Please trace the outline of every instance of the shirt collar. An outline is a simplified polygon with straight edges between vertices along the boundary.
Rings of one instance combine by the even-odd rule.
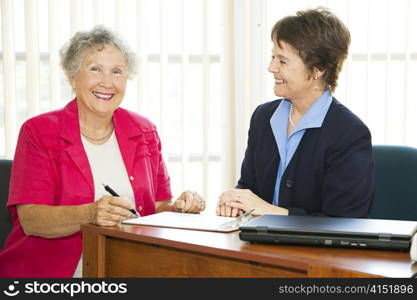
[[[321,127],[328,110],[332,101],[332,96],[330,91],[326,90],[312,105],[302,117],[296,125],[292,133],[292,134],[300,130],[311,128],[319,128]]]
[[[313,104],[302,117],[293,130],[291,134],[292,135],[297,132],[303,130],[310,128],[320,128],[323,122],[332,101],[332,95],[329,90],[325,90],[323,93]],[[287,128],[289,113],[290,111],[291,101],[287,99],[282,99],[281,103],[278,106],[271,118],[270,123],[276,136],[282,138],[287,137]],[[281,126],[285,127],[285,130],[281,131],[277,130]]]

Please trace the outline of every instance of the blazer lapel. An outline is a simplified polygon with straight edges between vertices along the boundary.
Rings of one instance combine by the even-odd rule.
[[[114,113],[113,118],[116,136],[121,154],[127,171],[129,176],[131,176],[134,165],[136,153],[136,149],[140,139],[136,138],[139,136],[142,136],[143,134],[142,130],[138,128],[136,124],[131,121],[127,113],[121,109],[117,109]]]
[[[269,126],[267,134],[268,135],[265,139],[271,144],[265,146],[265,149],[270,149],[271,151],[269,156],[264,158],[268,160],[267,165],[265,178],[263,186],[263,190],[264,200],[268,201],[268,202],[272,203],[274,193],[278,167],[280,158],[276,142],[271,129],[270,124]]]
[[[76,103],[75,99],[66,106],[62,112],[61,117],[61,137],[67,141],[67,145],[65,149],[67,153],[79,170],[88,183],[94,196],[94,183],[92,174],[88,159],[83,146],[80,135],[80,130],[78,116],[78,112]]]

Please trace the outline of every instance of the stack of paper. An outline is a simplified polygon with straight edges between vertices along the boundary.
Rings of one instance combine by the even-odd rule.
[[[184,213],[166,212],[162,212],[156,214],[132,219],[128,219],[122,222],[123,224],[141,225],[165,227],[197,230],[210,231],[230,232],[233,231],[238,230],[238,225],[233,222],[237,218],[226,217]]]

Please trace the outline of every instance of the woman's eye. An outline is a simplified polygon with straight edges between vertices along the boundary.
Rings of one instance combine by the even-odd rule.
[[[280,61],[281,64],[286,64],[286,62],[281,60]]]
[[[122,70],[118,69],[114,70],[113,69],[113,74],[118,75],[122,75],[123,74]]]
[[[89,68],[91,69],[89,70],[94,71],[99,71],[99,68],[95,66],[93,66]]]

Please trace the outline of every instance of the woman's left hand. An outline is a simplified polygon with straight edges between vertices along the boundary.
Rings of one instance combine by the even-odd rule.
[[[274,214],[288,215],[288,210],[281,207],[275,206],[265,201],[248,189],[232,189],[225,192],[221,195],[218,203],[218,207],[221,207],[223,205],[240,210],[244,212],[254,209],[252,213],[253,215]]]
[[[173,202],[173,206],[175,210],[175,211],[185,213],[198,213],[204,210],[205,208],[205,202],[201,196],[198,193],[189,191],[185,191]]]

